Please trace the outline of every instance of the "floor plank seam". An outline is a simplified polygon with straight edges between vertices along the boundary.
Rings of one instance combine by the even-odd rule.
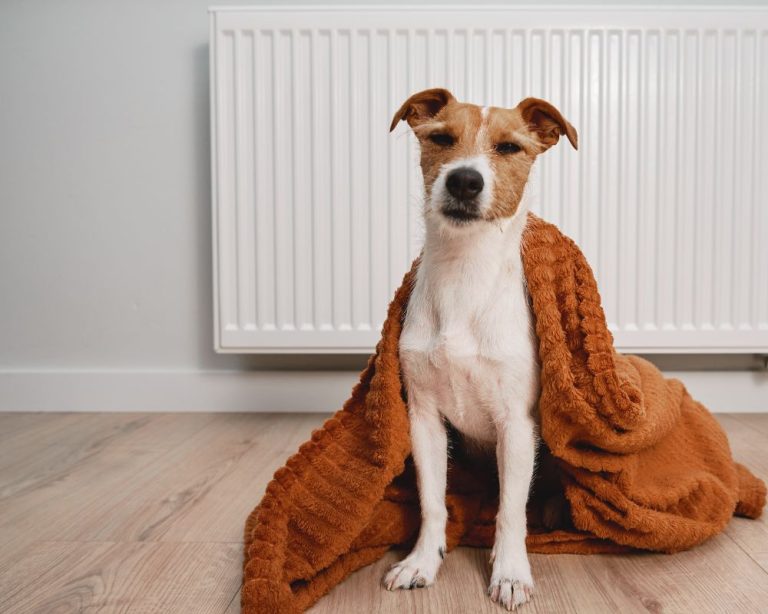
[[[227,605],[223,611],[223,614],[226,614],[231,609],[232,605],[238,597],[241,591],[242,586],[241,586],[239,587],[238,587],[233,596],[229,601]]]
[[[726,532],[724,530],[721,534],[729,540],[755,564],[764,574],[768,575],[768,571],[759,561],[755,559],[753,555],[747,550],[737,541],[730,535]]]
[[[135,544],[149,545],[154,544],[177,545],[191,544],[212,545],[242,545],[245,543],[241,541],[198,540],[97,540],[79,540],[44,539],[34,543],[65,544],[118,544],[122,545]]]

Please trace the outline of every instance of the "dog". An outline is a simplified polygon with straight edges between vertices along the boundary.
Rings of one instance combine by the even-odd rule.
[[[411,553],[387,571],[382,582],[388,590],[432,585],[445,555],[447,514],[445,499],[448,449],[447,421],[470,444],[496,452],[500,492],[488,596],[509,611],[531,600],[534,584],[526,549],[526,506],[537,452],[537,402],[539,394],[539,370],[537,344],[521,260],[521,241],[530,204],[525,188],[536,157],[557,143],[562,134],[578,149],[577,132],[553,105],[538,98],[527,98],[512,109],[479,106],[458,102],[447,89],[429,89],[410,96],[394,116],[390,130],[405,120],[419,140],[425,192],[425,240],[398,345],[406,393],[422,520],[419,535]]]

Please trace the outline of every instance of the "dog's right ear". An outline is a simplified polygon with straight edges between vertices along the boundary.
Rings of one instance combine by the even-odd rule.
[[[394,116],[389,130],[392,131],[400,121],[407,121],[411,127],[435,116],[442,108],[455,99],[448,90],[440,88],[433,88],[415,94],[406,100]]]

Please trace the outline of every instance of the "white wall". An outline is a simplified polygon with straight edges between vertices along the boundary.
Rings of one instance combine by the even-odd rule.
[[[218,356],[212,350],[208,105],[207,5],[203,0],[123,1],[87,0],[4,0],[0,5],[0,409],[153,408],[184,406],[165,383],[153,404],[151,384],[142,395],[134,389],[170,370],[200,393],[197,405],[245,409],[280,402],[271,372],[236,377],[218,392],[193,375],[201,372],[288,369],[357,369],[365,360],[360,357],[258,357]],[[337,391],[319,402],[341,400],[353,375],[328,374]],[[307,398],[295,407],[309,409],[313,401]],[[89,386],[104,393],[87,397]],[[107,371],[110,377],[93,378],[94,373]]]

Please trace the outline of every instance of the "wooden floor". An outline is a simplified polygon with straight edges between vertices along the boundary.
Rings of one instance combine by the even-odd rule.
[[[0,613],[129,612],[238,612],[241,566],[241,532],[244,519],[258,501],[273,472],[325,418],[320,415],[167,414],[0,414]],[[622,612],[768,612],[768,523],[735,518],[725,533],[690,552],[674,555],[586,556],[532,556],[537,595],[522,612]],[[313,613],[422,612],[501,612],[484,596],[489,574],[487,550],[460,549],[448,555],[435,587],[389,594],[378,586],[383,570],[401,554],[393,552],[378,563],[356,573],[315,606]],[[720,415],[720,420],[730,436],[735,456],[768,479],[768,415]]]

